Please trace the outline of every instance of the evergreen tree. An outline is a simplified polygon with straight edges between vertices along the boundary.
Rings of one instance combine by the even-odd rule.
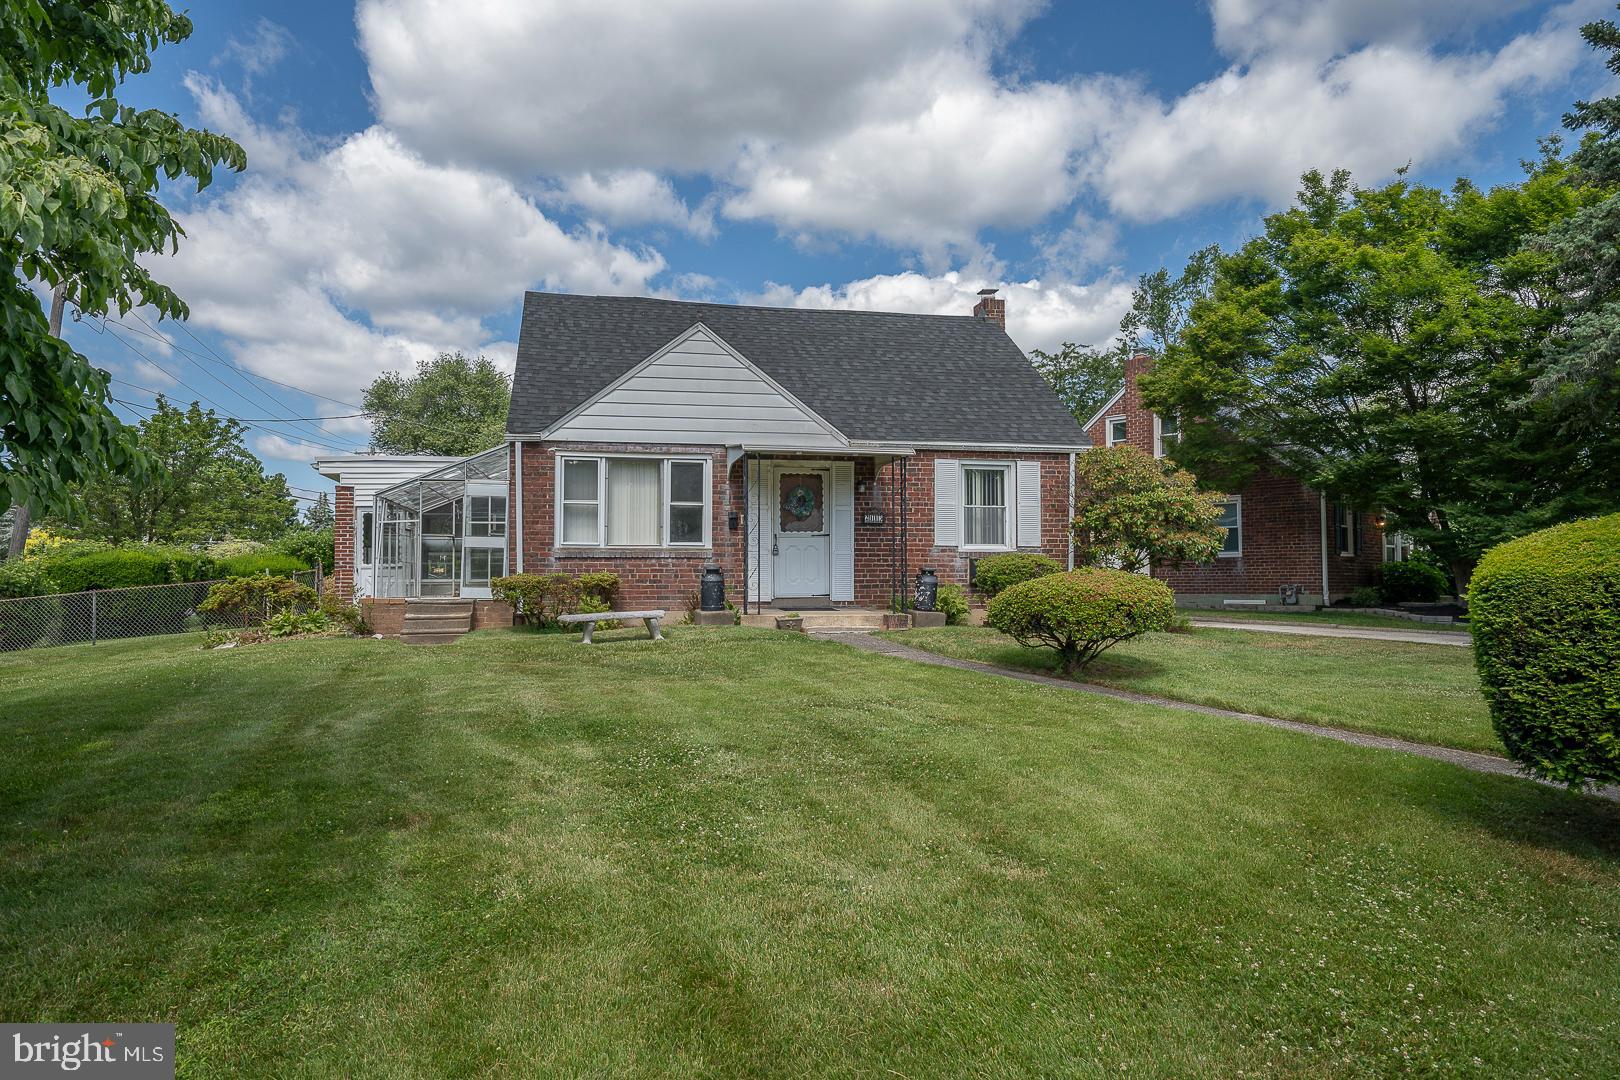
[[[335,515],[328,496],[322,491],[307,509],[304,516],[304,524],[311,529],[318,530],[332,527],[335,522]]]

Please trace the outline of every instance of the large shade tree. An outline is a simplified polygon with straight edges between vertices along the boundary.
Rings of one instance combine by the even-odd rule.
[[[1173,455],[1205,482],[1239,488],[1262,462],[1276,461],[1322,490],[1366,509],[1388,511],[1391,527],[1412,535],[1449,563],[1458,583],[1466,583],[1480,552],[1502,539],[1612,504],[1620,478],[1613,441],[1565,439],[1550,410],[1527,403],[1542,345],[1564,316],[1550,256],[1530,240],[1603,195],[1566,179],[1567,168],[1552,146],[1524,183],[1483,191],[1461,181],[1450,193],[1400,178],[1378,189],[1355,189],[1346,174],[1306,174],[1296,206],[1266,218],[1263,234],[1216,261],[1212,292],[1193,305],[1187,326],[1141,385],[1149,408],[1181,416],[1182,438]]]
[[[155,196],[161,180],[191,179],[199,189],[209,183],[216,167],[245,168],[245,154],[232,140],[186,127],[166,112],[125,108],[113,96],[126,76],[150,70],[153,49],[188,38],[193,24],[160,0],[0,0],[0,260],[8,279],[0,285],[0,512],[14,503],[51,510],[65,506],[71,490],[106,472],[132,477],[142,465],[133,436],[108,407],[108,375],[53,335],[41,299],[57,289],[78,310],[96,317],[147,305],[163,317],[185,318],[186,304],[140,265],[139,256],[174,250],[183,231]],[[82,116],[53,103],[51,93],[70,87],[91,99]]]
[[[472,359],[457,351],[443,354],[420,364],[413,376],[389,372],[376,379],[365,391],[363,402],[372,419],[371,443],[375,449],[389,452],[466,456],[501,444],[510,400],[511,378],[484,355]]]
[[[137,447],[151,465],[142,477],[106,473],[83,489],[65,521],[85,537],[113,541],[169,541],[192,542],[230,537],[264,540],[278,538],[297,523],[297,506],[282,474],[265,474],[262,463],[243,445],[244,426],[194,402],[182,410],[159,396],[154,414],[141,421],[137,430]]]

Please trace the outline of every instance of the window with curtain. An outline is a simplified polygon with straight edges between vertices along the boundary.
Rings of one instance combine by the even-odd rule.
[[[1231,557],[1241,555],[1242,549],[1242,524],[1241,501],[1238,497],[1220,501],[1223,511],[1217,523],[1226,529],[1221,556]]]
[[[707,538],[708,491],[706,463],[702,460],[619,457],[563,458],[561,485],[561,544],[620,547],[702,546]]]
[[[1106,420],[1106,445],[1110,447],[1125,443],[1127,439],[1128,426],[1126,417],[1111,417]]]
[[[605,544],[616,547],[655,546],[659,545],[659,521],[661,462],[653,459],[608,459],[604,497]]]
[[[1008,546],[1008,479],[1009,467],[964,465],[963,471],[963,548],[1000,548]]]
[[[365,511],[360,514],[361,565],[370,566],[373,562],[373,511]]]

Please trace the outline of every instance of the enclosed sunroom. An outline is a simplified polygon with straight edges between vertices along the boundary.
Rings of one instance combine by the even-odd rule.
[[[373,523],[374,577],[373,595],[384,598],[490,598],[492,580],[506,575],[510,521],[509,503],[510,453],[504,445],[405,481],[376,493]]]

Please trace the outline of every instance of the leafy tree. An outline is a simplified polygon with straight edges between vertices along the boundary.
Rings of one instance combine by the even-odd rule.
[[[485,356],[471,358],[459,352],[439,354],[434,360],[421,363],[413,377],[388,372],[374,381],[365,391],[363,403],[372,417],[372,447],[387,452],[465,456],[497,446],[503,441],[510,398],[510,378]]]
[[[1573,183],[1605,189],[1606,195],[1554,224],[1539,240],[1539,246],[1556,261],[1557,284],[1569,317],[1548,344],[1532,390],[1538,400],[1552,402],[1582,430],[1613,421],[1620,406],[1620,95],[1589,102],[1578,102],[1563,121],[1569,130],[1589,132],[1570,159]],[[1620,76],[1620,26],[1606,19],[1583,26],[1582,35],[1593,48],[1606,51],[1609,71]]]
[[[281,474],[265,476],[262,464],[242,443],[243,425],[192,403],[185,411],[158,397],[154,414],[141,421],[137,435],[138,449],[153,465],[144,478],[108,474],[85,488],[70,519],[87,537],[113,541],[194,541],[231,535],[264,541],[284,534],[296,522],[296,505]]]
[[[1124,377],[1124,361],[1130,352],[1122,343],[1103,350],[1064,341],[1057,353],[1034,349],[1029,355],[1034,366],[1077,420],[1084,422],[1114,394]]]
[[[1222,511],[1220,494],[1200,491],[1194,476],[1137,448],[1125,445],[1090,450],[1077,457],[1072,530],[1077,565],[1141,572],[1158,565],[1207,562],[1216,558],[1223,547],[1226,530],[1217,523]]]
[[[1530,391],[1534,358],[1562,312],[1550,257],[1527,241],[1597,195],[1567,183],[1554,146],[1523,183],[1483,192],[1462,181],[1449,194],[1399,178],[1381,189],[1354,190],[1346,173],[1306,173],[1296,206],[1266,218],[1264,232],[1234,253],[1217,257],[1211,294],[1193,304],[1188,324],[1141,386],[1148,407],[1183,418],[1174,457],[1208,483],[1241,487],[1261,463],[1273,460],[1323,491],[1362,507],[1385,509],[1393,524],[1447,561],[1458,583],[1466,583],[1480,551],[1501,539],[1610,504],[1617,497],[1614,444],[1561,437],[1549,410],[1518,406]]]
[[[304,523],[310,530],[319,530],[331,528],[335,522],[335,515],[329,497],[322,491],[304,513]]]
[[[122,107],[113,95],[126,75],[150,70],[152,49],[188,38],[193,24],[160,0],[0,0],[0,259],[9,277],[0,287],[0,508],[31,502],[47,513],[66,505],[70,491],[105,471],[136,477],[141,466],[132,434],[107,407],[108,376],[54,336],[31,282],[62,291],[65,299],[92,316],[149,305],[164,317],[186,318],[185,303],[138,264],[137,256],[173,250],[184,233],[154,195],[161,179],[191,178],[202,189],[219,165],[241,170],[247,164],[242,148],[227,138],[187,128],[168,113]],[[83,116],[75,116],[49,100],[53,91],[72,86],[92,99]]]

